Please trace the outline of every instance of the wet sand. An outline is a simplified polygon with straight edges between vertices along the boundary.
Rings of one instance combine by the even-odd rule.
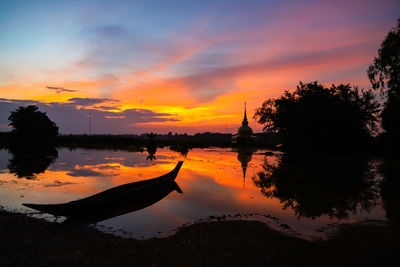
[[[199,223],[182,228],[173,236],[166,238],[153,238],[145,240],[128,239],[101,232],[92,228],[50,223],[40,219],[31,218],[21,214],[0,211],[0,266],[18,265],[23,266],[65,266],[102,265],[143,266],[306,266],[399,266],[398,247],[400,247],[400,228],[396,226],[356,225],[344,226],[326,241],[308,241],[294,237],[290,237],[271,229],[264,223],[252,221],[228,221]]]

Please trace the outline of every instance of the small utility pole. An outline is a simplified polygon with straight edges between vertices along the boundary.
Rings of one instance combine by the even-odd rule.
[[[91,132],[91,120],[93,116],[94,115],[90,114],[88,115],[89,121],[89,135],[93,134]]]

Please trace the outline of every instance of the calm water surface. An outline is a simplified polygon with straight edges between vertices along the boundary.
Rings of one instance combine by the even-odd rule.
[[[104,231],[137,238],[144,238],[168,235],[182,225],[201,220],[233,219],[255,219],[268,223],[271,227],[307,238],[324,237],[327,228],[336,223],[349,223],[367,220],[386,220],[386,213],[380,197],[379,186],[381,179],[376,172],[376,162],[369,160],[333,160],[309,159],[302,161],[295,160],[285,157],[282,153],[259,150],[244,149],[238,150],[216,148],[196,149],[179,153],[166,148],[149,149],[153,151],[138,152],[60,148],[37,152],[16,151],[0,150],[0,205],[8,209],[15,209],[21,212],[34,212],[20,204],[25,203],[62,203],[85,197],[122,184],[156,177],[171,171],[180,159],[185,161],[176,179],[183,194],[174,191],[158,202],[146,208],[99,222],[94,226]],[[50,215],[34,215],[61,222],[66,218],[56,218]]]

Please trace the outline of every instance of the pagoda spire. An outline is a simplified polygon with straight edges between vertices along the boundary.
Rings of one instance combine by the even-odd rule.
[[[248,126],[248,123],[246,111],[246,103],[245,101],[244,110],[244,117],[242,123],[243,126]]]

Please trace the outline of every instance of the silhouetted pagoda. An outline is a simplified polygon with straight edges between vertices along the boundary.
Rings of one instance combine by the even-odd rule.
[[[253,143],[255,139],[252,129],[248,126],[248,123],[246,111],[246,104],[245,102],[244,113],[244,117],[242,122],[242,126],[238,128],[238,134],[233,136],[231,141],[232,141],[233,144],[243,145]]]

